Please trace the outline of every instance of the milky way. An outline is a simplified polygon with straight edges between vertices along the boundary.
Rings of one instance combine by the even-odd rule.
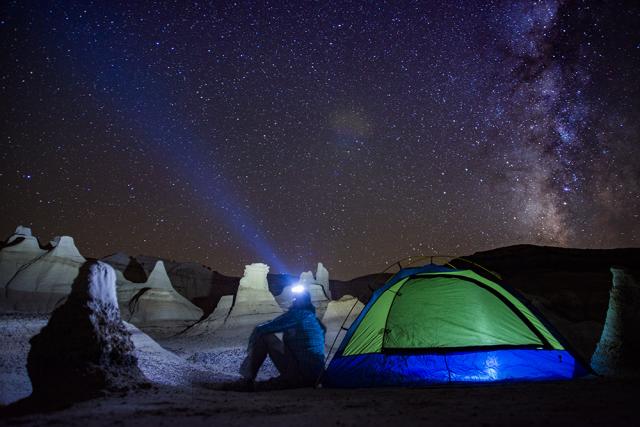
[[[274,271],[298,273],[324,261],[334,277],[345,278],[382,270],[388,262],[419,253],[465,254],[508,244],[530,243],[578,247],[638,246],[640,239],[640,9],[636,2],[537,1],[533,2],[427,2],[326,4],[286,2],[214,6],[203,2],[19,2],[3,2],[0,22],[2,114],[0,189],[0,217],[5,236],[18,224],[30,225],[43,242],[59,234],[73,235],[83,255],[98,257],[117,251],[201,262],[228,274],[239,274],[247,262],[266,261]]]

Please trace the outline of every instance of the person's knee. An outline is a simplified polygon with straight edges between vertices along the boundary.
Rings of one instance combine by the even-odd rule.
[[[276,335],[275,333],[268,333],[270,334],[265,334],[260,337],[264,342],[268,343],[272,343],[279,342],[280,340]]]
[[[272,343],[277,341],[274,340],[278,340],[277,336],[272,333],[268,333],[270,334],[257,334],[253,336],[251,342],[255,344],[267,344]]]

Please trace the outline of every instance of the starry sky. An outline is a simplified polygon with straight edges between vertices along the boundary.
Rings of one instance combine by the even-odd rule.
[[[382,270],[389,262],[415,254],[463,254],[519,243],[598,248],[640,246],[640,5],[635,1],[564,1],[338,2],[263,2],[111,1],[103,2],[56,1],[3,1],[0,7],[0,144],[0,226],[7,237],[18,224],[29,225],[44,244],[55,235],[72,235],[84,256],[99,257],[118,251],[200,262],[224,273],[239,275],[248,262],[266,261],[274,272],[300,273],[322,260],[334,278],[346,279]]]

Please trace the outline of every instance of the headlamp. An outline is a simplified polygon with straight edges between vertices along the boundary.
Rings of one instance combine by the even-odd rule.
[[[305,292],[305,286],[301,284],[297,284],[293,286],[292,285],[291,291],[295,294],[299,294]]]

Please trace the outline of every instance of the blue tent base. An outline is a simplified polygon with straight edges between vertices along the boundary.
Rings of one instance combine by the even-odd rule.
[[[502,350],[459,352],[443,354],[383,354],[377,353],[347,356],[337,355],[331,362],[323,378],[323,385],[327,387],[348,388],[398,386],[424,386],[453,383],[480,383],[514,381],[528,381],[572,379],[589,373],[574,358],[567,350],[523,349],[506,349]]]

